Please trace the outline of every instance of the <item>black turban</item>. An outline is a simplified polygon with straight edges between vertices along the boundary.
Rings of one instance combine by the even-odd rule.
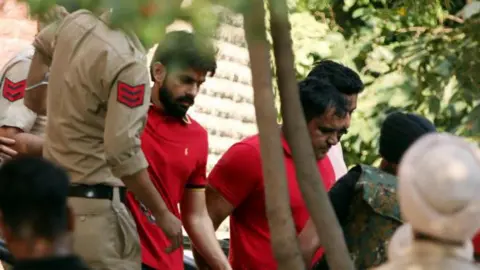
[[[436,131],[434,124],[424,117],[410,113],[395,112],[387,116],[381,127],[380,142],[379,151],[381,156],[387,161],[393,163],[398,164],[406,150],[418,139],[425,134]]]

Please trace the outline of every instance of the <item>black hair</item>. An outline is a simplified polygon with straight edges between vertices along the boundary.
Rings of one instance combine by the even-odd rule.
[[[158,44],[151,62],[150,68],[151,78],[154,82],[153,65],[157,62],[159,62],[166,67],[167,71],[175,68],[179,69],[190,68],[212,73],[209,75],[214,76],[217,67],[216,62],[216,55],[217,51],[212,41],[199,35],[194,34],[184,31],[173,31],[166,34],[163,41]]]
[[[360,93],[364,90],[364,85],[359,76],[356,72],[349,68],[343,65],[330,60],[322,60],[316,64],[314,68],[310,71],[307,77],[314,77],[318,79],[324,79],[330,81],[333,86],[340,92],[347,95],[355,95]]]
[[[18,237],[23,237],[22,232],[26,229],[37,237],[53,240],[60,235],[66,232],[68,228],[68,215],[67,198],[69,187],[69,178],[67,174],[64,170],[49,162],[41,158],[31,157],[21,157],[6,162],[0,169],[0,210],[2,214],[4,224],[12,230],[12,233]]]
[[[411,113],[395,112],[388,115],[384,121],[381,128],[379,142],[379,153],[384,159],[391,163],[398,164],[406,151],[414,142],[427,133],[436,132],[436,128],[434,124],[423,116]]]
[[[323,115],[328,109],[334,109],[337,116],[341,117],[345,117],[348,111],[348,102],[344,96],[336,90],[336,89],[328,80],[320,79],[313,77],[307,78],[298,84],[300,93],[300,97],[303,110],[306,121],[308,122],[315,117]]]

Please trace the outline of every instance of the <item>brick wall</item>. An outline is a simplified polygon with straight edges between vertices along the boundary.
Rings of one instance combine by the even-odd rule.
[[[37,26],[36,22],[28,19],[28,9],[26,4],[13,0],[0,0],[0,69],[12,57],[31,43],[37,31]]]

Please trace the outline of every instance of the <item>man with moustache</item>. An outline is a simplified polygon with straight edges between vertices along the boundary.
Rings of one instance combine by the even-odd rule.
[[[382,125],[379,140],[379,151],[382,161],[378,169],[365,164],[360,164],[352,168],[348,173],[338,180],[329,192],[329,197],[344,234],[347,246],[356,269],[368,269],[377,266],[386,261],[387,257],[386,251],[389,240],[395,231],[403,222],[400,216],[399,207],[396,197],[397,187],[397,167],[405,152],[418,139],[427,134],[437,132],[434,124],[427,119],[417,114],[396,112],[388,115]],[[322,245],[312,221],[310,219],[299,237],[299,243],[306,262],[310,262],[315,251]],[[329,269],[325,256],[312,268],[316,270],[324,270]]]
[[[308,73],[307,77],[313,77],[319,79],[329,80],[344,97],[348,100],[349,104],[347,117],[348,119],[347,124],[344,131],[341,135],[347,132],[350,125],[352,114],[356,110],[357,106],[358,95],[364,90],[364,85],[357,73],[351,69],[343,65],[330,60],[322,60],[316,64],[314,68]],[[336,179],[340,178],[347,173],[347,167],[344,158],[341,143],[339,143],[331,147],[328,156],[334,169]]]
[[[216,229],[228,215],[230,218],[230,260],[234,269],[264,270],[277,269],[270,241],[270,234],[267,217],[265,211],[265,199],[260,152],[260,145],[258,135],[253,135],[231,146],[214,167],[209,176],[209,185],[207,189],[207,207]],[[338,143],[339,138],[347,124],[348,105],[346,100],[329,80],[319,79],[311,77],[299,83],[300,97],[307,126],[317,161],[317,166],[322,176],[324,188],[328,191],[335,181],[335,175],[330,161],[327,156],[329,149]],[[297,183],[294,164],[289,145],[282,135],[282,142],[293,218],[297,233],[301,232],[309,217],[308,213]],[[202,264],[201,254],[195,254],[197,263]]]
[[[216,50],[212,42],[194,34],[183,31],[169,32],[156,49],[150,67],[151,78],[153,82],[151,101],[145,129],[141,137],[142,148],[149,165],[148,170],[151,181],[166,203],[169,210],[180,218],[193,244],[206,259],[211,269],[231,269],[227,259],[217,241],[212,223],[208,214],[205,201],[206,169],[208,153],[208,138],[207,131],[187,114],[188,109],[192,106],[202,84],[208,75],[213,76],[216,69]],[[136,222],[142,246],[142,261],[144,270],[183,269],[183,250],[180,249],[170,253],[168,237],[154,223],[155,218],[151,214],[148,208],[136,199],[135,195],[129,192],[127,196],[127,204]],[[180,204],[180,212],[177,205]]]

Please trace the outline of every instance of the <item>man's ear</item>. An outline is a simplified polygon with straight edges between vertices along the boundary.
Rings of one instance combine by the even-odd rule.
[[[158,83],[162,87],[166,76],[166,69],[164,65],[159,62],[155,62],[152,66],[152,71],[155,82]]]

